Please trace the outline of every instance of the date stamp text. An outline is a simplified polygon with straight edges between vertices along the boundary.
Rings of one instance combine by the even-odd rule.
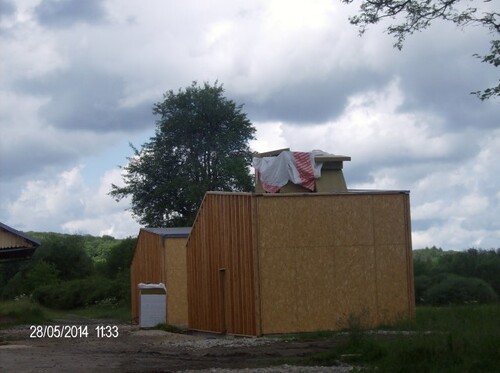
[[[87,325],[30,325],[30,331],[29,338],[34,339],[40,339],[44,338],[53,339],[66,339],[87,338],[93,336],[100,338],[117,338],[119,335],[119,329],[117,325],[99,325],[90,327]]]

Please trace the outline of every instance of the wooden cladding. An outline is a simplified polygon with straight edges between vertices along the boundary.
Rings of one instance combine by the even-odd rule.
[[[131,266],[131,304],[132,320],[137,323],[139,319],[139,290],[136,286],[140,283],[166,283],[166,277],[164,269],[165,255],[162,242],[163,238],[156,234],[141,229],[138,238]]]
[[[252,228],[252,205],[251,195],[207,193],[201,207],[187,244],[189,327],[192,329],[244,335],[256,335],[255,286],[254,244]]]
[[[12,233],[6,230],[0,228],[0,249],[5,248],[35,248],[39,246],[39,245],[25,238]]]
[[[257,194],[211,193],[206,194],[187,244],[189,328],[231,334],[255,335],[341,329],[354,322],[363,326],[375,326],[415,316],[410,229],[409,196],[407,192],[365,192],[330,194],[313,193],[305,194]]]
[[[167,323],[179,326],[187,326],[187,291],[186,268],[186,243],[190,228],[145,228],[140,230],[131,266],[131,286],[132,320],[138,323],[140,306],[139,302],[140,292],[137,286],[140,283],[162,283],[166,285],[167,291],[166,313]]]

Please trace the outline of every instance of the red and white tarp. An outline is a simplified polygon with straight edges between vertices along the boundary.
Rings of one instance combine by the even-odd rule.
[[[321,151],[303,152],[282,151],[278,156],[273,157],[253,158],[253,165],[256,171],[257,176],[266,192],[273,193],[277,192],[290,181],[295,184],[300,185],[312,191],[315,191],[315,180],[321,176],[321,169],[322,163],[316,163],[314,157],[325,153]]]

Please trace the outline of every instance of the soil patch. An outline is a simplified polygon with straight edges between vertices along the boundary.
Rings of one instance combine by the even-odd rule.
[[[52,372],[56,371],[89,372],[169,372],[203,370],[227,372],[239,369],[268,372],[302,371],[307,372],[331,371],[344,372],[349,371],[352,367],[346,366],[323,368],[294,367],[287,365],[298,359],[322,351],[333,348],[341,342],[342,336],[331,340],[285,341],[269,338],[248,338],[177,334],[156,330],[142,330],[133,325],[113,322],[109,320],[96,320],[82,319],[56,324],[62,326],[67,324],[65,331],[72,331],[73,336],[55,338],[53,326],[39,326],[39,335],[34,334],[35,328],[25,325],[0,330],[0,372]],[[88,333],[86,337],[77,335],[80,326],[86,327]]]

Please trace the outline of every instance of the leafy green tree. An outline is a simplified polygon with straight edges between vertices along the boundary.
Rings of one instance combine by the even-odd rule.
[[[242,111],[242,107],[225,97],[223,87],[216,82],[213,86],[207,83],[200,86],[194,81],[192,85],[175,93],[171,90],[164,94],[164,100],[154,105],[153,113],[158,116],[155,135],[138,150],[131,144],[134,155],[128,159],[128,165],[122,168],[124,172],[123,178],[125,186],[121,187],[113,185],[109,194],[118,201],[131,195],[131,210],[134,216],[141,224],[158,227],[191,225],[206,191],[250,191],[252,187],[252,178],[249,172],[251,153],[247,142],[254,138],[255,129]]]
[[[122,240],[111,249],[107,254],[105,260],[104,269],[104,273],[107,277],[112,278],[121,272],[129,273],[130,267],[132,261],[136,243],[136,238],[128,238],[123,240]],[[127,286],[129,285],[127,282]]]
[[[486,295],[492,292],[496,295],[500,295],[500,249],[494,250],[485,250],[472,248],[465,251],[445,251],[432,247],[413,251],[414,267],[415,294],[417,303],[432,304],[438,304],[450,302],[480,301],[484,302],[488,299],[495,299]],[[461,285],[465,288],[460,289]]]
[[[482,11],[472,5],[474,1],[452,0],[361,0],[358,14],[349,18],[351,23],[359,27],[360,34],[364,33],[369,25],[376,24],[385,19],[390,18],[396,22],[388,26],[386,30],[388,34],[393,35],[396,39],[394,46],[401,50],[406,36],[425,29],[430,26],[432,22],[439,19],[455,23],[458,27],[473,26],[481,26],[487,28],[493,37],[490,43],[490,52],[484,55],[473,54],[483,62],[491,64],[497,68],[500,64],[500,41],[498,37],[500,33],[500,14],[493,1],[487,0],[482,2]],[[500,96],[500,84],[481,91],[471,92],[483,100]],[[344,3],[349,4],[355,0],[340,0]]]
[[[447,274],[441,281],[429,287],[424,294],[424,298],[427,303],[435,305],[457,304],[476,303],[492,303],[498,301],[498,296],[489,284],[480,279],[471,277],[464,277],[452,274]]]
[[[33,258],[34,263],[41,260],[53,265],[58,274],[59,280],[67,280],[81,278],[90,275],[93,269],[93,264],[90,258],[84,248],[84,237],[77,235],[68,235],[48,234],[42,242],[41,246],[37,249]]]

